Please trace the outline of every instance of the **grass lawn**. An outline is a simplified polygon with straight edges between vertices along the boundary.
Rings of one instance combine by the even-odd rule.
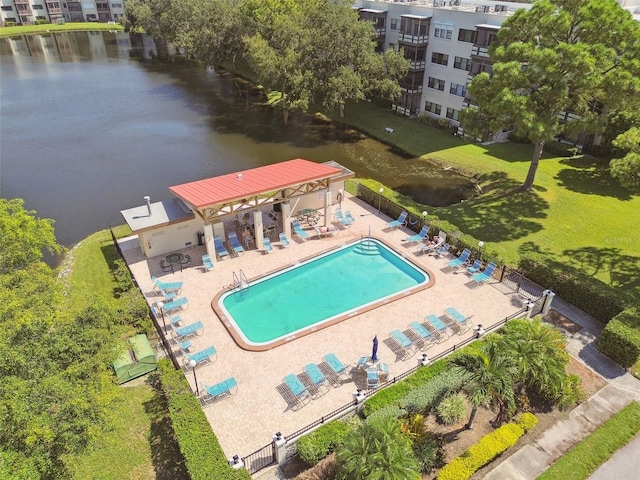
[[[164,398],[148,385],[134,379],[138,386],[121,388],[119,396],[114,403],[115,407],[110,413],[109,429],[103,432],[87,454],[72,460],[70,468],[74,479],[81,480],[87,479],[116,480],[126,479],[135,480],[161,479],[172,480],[189,480],[184,466],[175,462],[175,458],[181,458],[175,443],[169,440],[173,434]]]
[[[465,233],[485,242],[486,248],[497,250],[505,260],[514,264],[522,253],[539,252],[562,262],[575,266],[613,286],[640,296],[640,237],[637,233],[637,225],[640,218],[640,195],[633,196],[609,176],[606,163],[588,156],[569,158],[545,155],[539,164],[533,192],[510,193],[525,179],[533,146],[513,143],[502,143],[486,146],[470,143],[438,128],[428,126],[365,103],[346,106],[344,121],[372,136],[393,144],[419,158],[438,161],[445,167],[462,169],[476,176],[484,192],[481,196],[454,206],[440,208],[428,207],[429,213],[452,223]],[[394,129],[393,134],[387,134],[384,129],[387,125]]]
[[[93,22],[73,22],[62,25],[52,24],[18,26],[6,27],[0,28],[0,37],[6,37],[29,34],[46,33],[53,33],[67,31],[79,31],[116,30],[123,30],[123,27],[119,24],[113,24]]]
[[[599,427],[590,435],[570,450],[540,476],[537,480],[580,480],[588,478],[596,469],[606,461],[621,447],[630,441],[640,429],[640,404],[634,401]]]

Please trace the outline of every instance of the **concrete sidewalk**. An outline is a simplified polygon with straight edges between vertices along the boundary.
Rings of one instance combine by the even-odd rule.
[[[533,444],[525,446],[505,460],[485,476],[485,480],[534,480],[555,461],[599,426],[633,400],[640,401],[640,381],[629,374],[625,370],[597,351],[597,339],[604,326],[588,315],[557,297],[553,301],[552,308],[583,328],[577,332],[567,335],[567,349],[570,354],[603,377],[608,384],[582,404],[571,412],[568,419],[560,421],[544,432]],[[640,448],[640,441],[633,444]],[[603,479],[613,477],[599,476]]]

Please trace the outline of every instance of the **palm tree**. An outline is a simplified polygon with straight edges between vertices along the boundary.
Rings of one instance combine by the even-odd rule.
[[[550,399],[555,399],[561,391],[566,375],[565,368],[569,360],[569,356],[565,350],[566,340],[562,333],[555,327],[537,319],[532,321],[526,320],[513,320],[505,325],[496,341],[501,351],[515,361],[516,369],[516,383],[520,390],[524,388],[530,389],[536,393]]]
[[[341,447],[336,450],[336,457],[338,468],[337,478],[347,480],[402,480],[419,478],[418,465],[413,454],[411,438],[401,432],[401,423],[393,418],[387,417],[373,422],[365,421],[355,430],[350,433]]]
[[[488,339],[475,347],[453,359],[454,368],[464,371],[468,376],[468,380],[463,388],[472,403],[472,409],[467,426],[468,429],[472,429],[478,407],[491,405],[497,408],[497,413],[494,423],[499,424],[506,420],[515,406],[513,375],[515,371],[514,363],[508,356],[502,353],[494,341]]]

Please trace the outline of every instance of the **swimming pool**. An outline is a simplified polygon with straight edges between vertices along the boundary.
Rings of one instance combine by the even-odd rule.
[[[338,248],[250,282],[246,288],[237,288],[221,293],[213,303],[214,308],[241,347],[253,350],[265,350],[312,332],[427,287],[432,284],[430,275],[376,239],[365,239]]]

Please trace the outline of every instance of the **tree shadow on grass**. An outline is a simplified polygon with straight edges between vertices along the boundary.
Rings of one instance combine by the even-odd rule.
[[[541,255],[553,268],[560,269],[564,266],[568,265],[587,275],[594,276],[613,287],[623,289],[631,294],[640,295],[640,257],[622,254],[620,248],[610,246],[602,247],[586,247],[564,250],[560,256],[554,252],[543,250],[531,242],[525,242],[519,249],[520,255],[533,254]],[[608,238],[610,242],[616,239]]]
[[[491,174],[483,176],[482,180],[485,185],[485,194],[472,202],[461,204],[438,216],[456,225],[464,232],[486,241],[497,242],[517,239],[538,231],[543,228],[542,224],[534,219],[544,219],[547,215],[545,211],[550,205],[537,193],[542,187],[534,187],[534,191],[526,192],[515,191],[519,183],[507,178],[503,172],[495,172]]]
[[[151,424],[149,441],[151,449],[152,462],[157,480],[189,480],[190,477],[184,463],[185,461],[176,442],[166,401],[159,388],[157,380],[151,375],[149,382],[154,391],[153,397],[144,404],[145,410],[150,419]]]
[[[586,194],[615,197],[621,200],[628,200],[632,199],[631,193],[623,187],[614,179],[610,175],[607,162],[597,158],[588,156],[581,156],[561,160],[561,164],[567,166],[557,174],[555,178],[559,181],[561,186],[575,192]]]

